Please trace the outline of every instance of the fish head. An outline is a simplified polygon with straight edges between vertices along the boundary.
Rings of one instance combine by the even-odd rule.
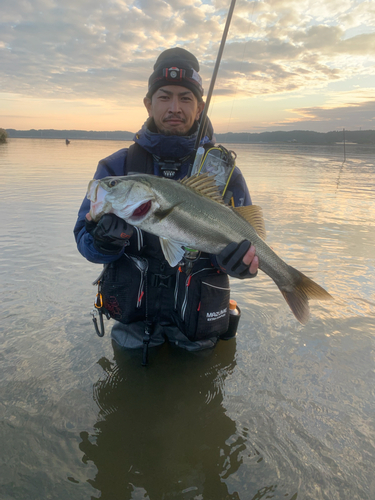
[[[91,201],[90,214],[95,223],[99,218],[106,213],[113,213],[133,225],[139,225],[155,211],[159,208],[155,194],[150,184],[145,177],[138,174],[119,177],[106,177],[102,179],[90,181],[87,193],[87,197]]]

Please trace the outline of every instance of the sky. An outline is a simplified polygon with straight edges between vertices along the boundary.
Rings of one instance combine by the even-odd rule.
[[[199,60],[206,96],[208,91],[231,0],[0,0],[0,128],[39,129],[123,130],[136,132],[147,118],[143,102],[153,65],[161,51],[176,46],[182,47],[194,53]],[[259,1],[237,0],[208,114],[217,133],[232,132],[257,132],[279,130],[310,130],[317,131],[375,129],[375,0],[267,0]]]

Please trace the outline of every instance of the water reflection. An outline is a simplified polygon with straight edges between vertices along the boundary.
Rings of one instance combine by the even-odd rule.
[[[83,461],[93,461],[97,468],[96,478],[89,482],[102,493],[99,498],[109,500],[143,498],[155,499],[168,498],[195,499],[238,499],[238,493],[229,494],[225,479],[237,471],[241,463],[238,457],[245,447],[244,439],[236,434],[236,423],[227,416],[223,401],[224,380],[233,370],[236,364],[235,358],[236,342],[232,340],[218,346],[216,351],[194,354],[177,351],[166,345],[157,350],[154,361],[147,369],[140,365],[139,353],[126,353],[115,350],[114,363],[103,357],[99,362],[105,373],[105,377],[94,384],[94,398],[100,409],[94,435],[82,432],[80,448],[84,454]]]

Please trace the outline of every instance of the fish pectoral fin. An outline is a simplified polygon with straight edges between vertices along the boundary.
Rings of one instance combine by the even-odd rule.
[[[266,233],[264,220],[261,207],[256,205],[248,205],[250,206],[233,207],[234,211],[248,222],[250,223],[252,227],[256,230],[257,234],[264,240],[266,239]]]
[[[180,202],[178,203],[177,203],[171,207],[165,210],[156,210],[154,213],[154,217],[158,219],[160,221],[171,214],[176,207],[182,203]]]
[[[164,255],[170,266],[173,267],[177,265],[181,261],[183,257],[185,252],[183,248],[181,243],[176,241],[160,237],[160,244]]]

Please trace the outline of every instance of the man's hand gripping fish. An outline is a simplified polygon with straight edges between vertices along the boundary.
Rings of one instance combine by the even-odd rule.
[[[243,207],[230,208],[224,204],[212,177],[205,175],[195,176],[179,181],[172,180],[144,174],[137,174],[120,177],[108,177],[90,182],[87,196],[91,202],[90,215],[95,222],[106,213],[113,213],[130,224],[159,237],[164,256],[172,267],[178,265],[184,254],[183,246],[217,255],[231,242],[239,243],[247,239],[255,246],[260,269],[273,279],[299,322],[306,325],[309,317],[308,299],[326,300],[332,298],[330,294],[309,278],[283,261],[264,241],[265,235],[264,222],[260,207],[254,205]]]

